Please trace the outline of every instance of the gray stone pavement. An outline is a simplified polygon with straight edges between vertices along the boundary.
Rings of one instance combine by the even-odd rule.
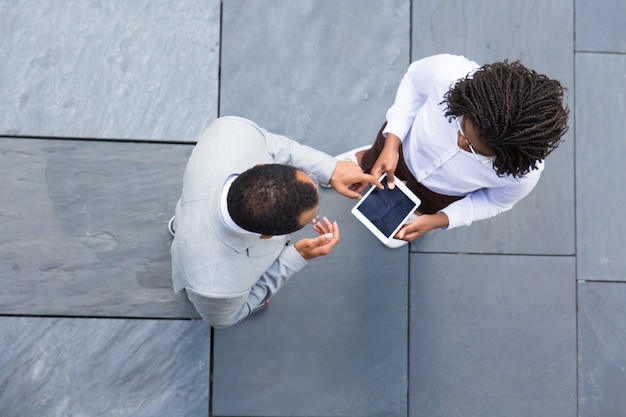
[[[0,0],[0,175],[0,337],[0,417],[45,416],[408,416],[413,417],[520,416],[623,417],[626,407],[626,285],[624,199],[626,63],[626,6],[622,0],[475,1],[441,0],[300,0],[70,1]],[[339,222],[343,240],[332,255],[312,262],[280,291],[268,310],[226,330],[214,330],[200,320],[187,300],[170,289],[169,237],[165,228],[179,193],[185,162],[199,133],[217,116],[238,115],[252,119],[262,126],[332,154],[372,141],[410,61],[442,52],[461,54],[481,63],[514,58],[564,83],[572,111],[568,135],[549,161],[538,187],[510,212],[465,228],[434,232],[401,250],[386,250],[348,213],[353,202],[328,190],[322,190],[322,211]]]

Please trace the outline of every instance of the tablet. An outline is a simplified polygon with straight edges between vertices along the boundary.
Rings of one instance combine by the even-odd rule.
[[[402,181],[395,177],[395,186],[393,190],[390,190],[387,185],[387,181],[384,181],[386,174],[381,177],[379,181],[384,185],[385,189],[380,191],[374,184],[351,210],[352,214],[358,219],[384,244],[388,244],[402,226],[409,222],[409,219],[421,204],[421,200],[411,191],[406,186]]]

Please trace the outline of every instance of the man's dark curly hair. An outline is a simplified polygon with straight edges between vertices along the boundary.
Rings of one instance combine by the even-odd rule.
[[[299,219],[302,213],[315,207],[319,202],[319,194],[315,185],[309,182],[299,181],[296,177],[297,168],[278,164],[265,164],[256,166],[242,173],[233,181],[227,196],[228,211],[234,222],[245,230],[266,235],[286,235],[302,228]]]
[[[471,120],[485,144],[495,152],[494,169],[499,176],[509,175],[520,177],[537,168],[537,163],[542,160],[558,146],[561,138],[568,129],[567,123],[569,110],[564,101],[564,89],[558,80],[554,80],[527,68],[518,61],[510,63],[506,61],[485,65],[472,74],[458,81],[446,94],[443,103],[447,105],[445,114],[451,122],[453,117],[462,116]]]

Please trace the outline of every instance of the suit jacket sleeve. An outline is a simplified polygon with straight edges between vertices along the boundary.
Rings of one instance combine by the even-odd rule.
[[[188,297],[202,318],[212,326],[218,328],[223,328],[231,326],[239,322],[248,316],[258,307],[273,296],[288,280],[292,275],[304,267],[308,262],[303,259],[292,244],[283,251],[272,265],[249,290],[236,294],[227,294],[221,295],[209,294],[194,288],[186,287]]]
[[[323,152],[299,143],[281,135],[271,133],[261,128],[266,138],[267,146],[269,152],[276,163],[288,165],[295,167],[301,170],[315,174],[320,183],[328,184],[332,174],[337,164],[337,160],[331,156]]]
[[[302,269],[308,263],[297,251],[293,245],[289,245],[281,254],[268,270],[264,273],[256,284],[251,289],[247,299],[247,305],[250,310],[248,314],[268,300],[287,282],[292,275]]]

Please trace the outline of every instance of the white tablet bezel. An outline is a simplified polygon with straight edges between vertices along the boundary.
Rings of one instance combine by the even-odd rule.
[[[402,226],[406,224],[409,219],[415,212],[421,204],[421,200],[400,180],[394,176],[395,182],[395,186],[414,203],[414,207],[407,215],[397,226],[391,235],[387,237],[365,216],[357,209],[369,196],[376,187],[374,184],[361,199],[357,203],[352,209],[351,213],[373,233],[383,244],[387,244],[391,241]],[[386,173],[378,180],[382,183],[386,177]]]

